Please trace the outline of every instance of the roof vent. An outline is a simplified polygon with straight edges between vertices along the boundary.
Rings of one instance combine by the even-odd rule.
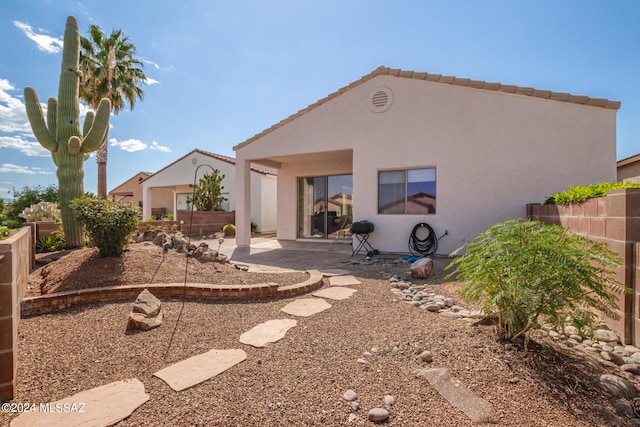
[[[370,92],[368,100],[368,105],[370,110],[374,112],[380,113],[386,111],[391,106],[393,99],[393,94],[391,90],[387,87],[379,87]]]

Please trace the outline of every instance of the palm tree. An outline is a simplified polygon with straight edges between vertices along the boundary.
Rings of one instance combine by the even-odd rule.
[[[102,98],[108,98],[111,102],[112,112],[116,114],[125,106],[125,100],[129,105],[132,110],[137,99],[142,100],[144,93],[141,87],[142,83],[146,82],[146,76],[142,69],[144,64],[134,57],[136,50],[135,45],[131,43],[121,30],[113,30],[108,37],[98,25],[89,25],[89,38],[81,37],[81,47],[80,66],[82,73],[79,95],[92,109],[96,110]],[[98,166],[98,196],[106,199],[107,191],[106,166],[107,162],[108,130],[100,149],[97,152],[96,158]]]

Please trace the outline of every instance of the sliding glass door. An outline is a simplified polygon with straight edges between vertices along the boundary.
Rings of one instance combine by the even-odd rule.
[[[338,175],[334,176],[326,176],[306,177],[298,179],[298,237],[305,238],[347,238],[352,221],[352,197],[353,193],[352,182],[352,175]]]

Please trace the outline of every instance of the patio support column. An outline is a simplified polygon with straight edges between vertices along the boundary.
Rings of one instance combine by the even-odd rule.
[[[240,247],[245,247],[250,245],[251,237],[251,220],[250,215],[251,209],[250,166],[250,162],[240,158],[236,158],[236,190],[237,194],[235,206],[236,210],[236,244]]]
[[[142,197],[142,215],[143,219],[149,218],[151,215],[151,202],[152,204],[151,195],[151,189],[152,188],[143,186]]]

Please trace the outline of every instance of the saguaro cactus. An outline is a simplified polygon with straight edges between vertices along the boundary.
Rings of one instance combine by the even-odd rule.
[[[80,38],[77,21],[74,16],[69,16],[66,23],[61,71],[59,83],[58,98],[49,97],[46,123],[36,91],[31,87],[26,87],[24,91],[27,115],[35,136],[41,145],[52,153],[53,160],[57,167],[60,207],[67,248],[83,246],[83,235],[82,226],[76,221],[69,204],[72,199],[80,197],[84,194],[83,178],[84,178],[83,164],[93,151],[98,149],[108,128],[111,105],[109,99],[102,99],[96,113],[87,112],[82,133],[80,132],[79,113],[79,96],[80,73],[79,69],[80,47]]]

